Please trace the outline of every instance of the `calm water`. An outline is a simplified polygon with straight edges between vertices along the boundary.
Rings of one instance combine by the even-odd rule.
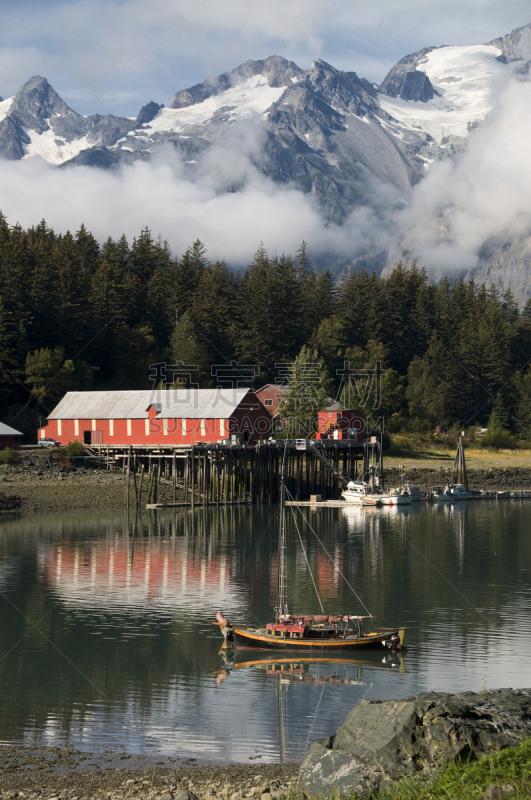
[[[431,689],[448,691],[531,685],[531,505],[525,501],[501,501],[426,508],[368,510],[335,508],[288,515],[290,611],[319,614],[320,609],[299,540],[299,532],[326,612],[363,613],[363,608],[339,574],[344,575],[380,625],[407,624],[409,651],[399,659],[382,650],[368,651],[356,661],[278,664],[227,663],[219,652],[222,637],[209,623],[219,608],[233,621],[266,621],[274,604],[278,513],[276,508],[183,510],[145,514],[138,520],[102,513],[2,519],[0,528],[0,741],[63,745],[69,742],[81,749],[123,746],[130,753],[192,757],[208,761],[297,760],[312,741],[333,731],[360,698],[396,698]],[[329,554],[322,549],[310,528],[315,530]]]

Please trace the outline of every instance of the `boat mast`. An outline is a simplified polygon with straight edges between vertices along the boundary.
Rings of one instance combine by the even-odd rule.
[[[278,576],[277,589],[276,620],[279,621],[280,617],[288,614],[287,597],[286,552],[286,535],[285,531],[284,498],[285,491],[284,482],[284,460],[282,466],[280,482],[280,521],[279,532],[278,555]]]

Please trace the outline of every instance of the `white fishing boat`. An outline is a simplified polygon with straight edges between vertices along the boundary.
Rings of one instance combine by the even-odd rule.
[[[454,502],[462,500],[468,500],[472,495],[471,491],[467,491],[463,484],[447,484],[443,489],[439,487],[434,487],[432,497],[433,502]]]
[[[341,497],[348,503],[352,503],[357,505],[376,506],[382,506],[382,496],[383,495],[371,492],[369,484],[362,481],[357,480],[355,481],[350,481],[342,492]]]
[[[411,502],[419,502],[426,497],[426,492],[421,490],[419,486],[410,484],[405,484],[405,486],[408,490],[411,497]]]
[[[382,504],[390,506],[399,505],[410,505],[412,501],[412,497],[406,487],[398,487],[381,494],[380,496]]]

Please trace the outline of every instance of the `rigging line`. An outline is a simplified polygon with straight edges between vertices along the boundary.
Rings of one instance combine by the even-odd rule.
[[[278,512],[278,507],[271,517],[262,535],[258,541],[253,551],[245,563],[242,572],[244,572],[247,567],[257,551],[259,546],[261,542],[268,530],[270,526],[275,520],[277,516]]]
[[[339,573],[358,601],[363,607],[369,616],[372,617],[372,615],[368,609],[340,569],[333,558],[328,551],[311,525],[308,519],[304,515],[300,507],[297,505],[296,507],[321,546]],[[295,502],[293,497],[287,488],[286,491],[292,499]],[[293,505],[292,508],[292,513],[293,511]]]
[[[298,526],[296,518],[292,506],[291,509],[294,521],[305,558],[308,569],[321,609],[324,615],[324,608],[321,601],[315,581],[308,559],[308,557],[302,539]],[[291,495],[286,488],[286,492]]]
[[[309,740],[313,730],[318,712],[326,686],[326,684],[323,684],[320,696],[311,725],[309,729],[306,743],[306,747],[310,746],[309,745]]]

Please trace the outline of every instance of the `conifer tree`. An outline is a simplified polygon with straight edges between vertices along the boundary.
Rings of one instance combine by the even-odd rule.
[[[284,435],[290,438],[304,438],[317,429],[317,415],[319,411],[327,407],[331,400],[332,383],[327,368],[316,350],[304,345],[291,366],[287,383],[288,389],[284,395],[279,406],[279,416],[285,423]]]

